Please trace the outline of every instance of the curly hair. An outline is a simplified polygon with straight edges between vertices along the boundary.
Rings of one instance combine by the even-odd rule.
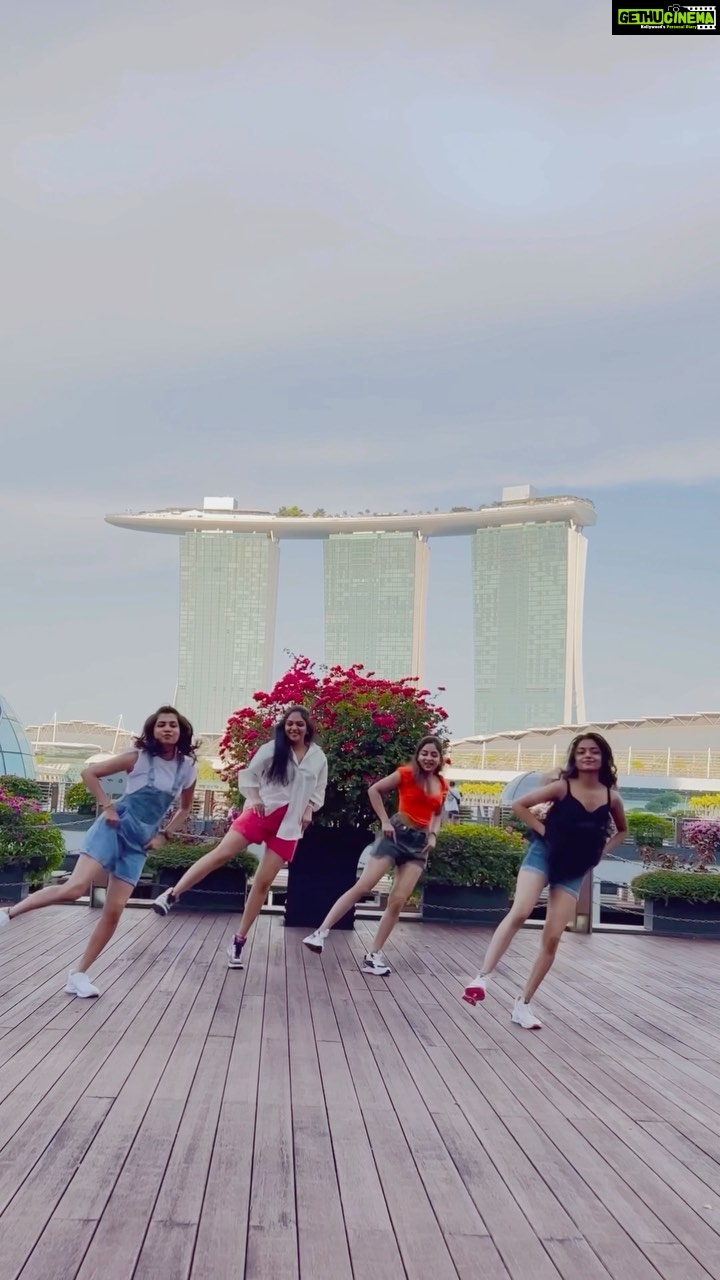
[[[175,708],[169,705],[163,705],[146,719],[141,733],[135,740],[134,745],[139,750],[143,750],[151,755],[159,755],[162,749],[154,733],[157,722],[161,715],[173,715],[178,721],[180,733],[176,748],[178,754],[195,761],[199,742],[195,741],[193,727],[189,720]]]
[[[579,776],[575,758],[575,753],[580,742],[590,740],[596,744],[601,754],[601,764],[599,772],[599,781],[605,786],[611,789],[617,785],[617,771],[611,747],[605,738],[597,732],[589,731],[578,734],[572,741],[568,750],[567,763],[561,774],[565,779]]]

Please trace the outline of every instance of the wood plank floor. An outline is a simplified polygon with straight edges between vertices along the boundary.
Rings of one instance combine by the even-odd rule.
[[[251,940],[246,970],[227,972],[225,950],[233,922],[228,916],[126,912],[116,937],[94,970],[102,998],[83,1002],[62,994],[65,974],[98,916],[88,908],[58,907],[19,920],[0,934],[0,1274],[3,1280],[418,1280],[659,1280],[706,1280],[720,1276],[720,955],[715,943],[632,936],[567,936],[536,1006],[545,1023],[541,1033],[524,1033],[509,1022],[509,1005],[540,942],[534,930],[520,935],[483,1006],[473,1010],[459,1000],[463,979],[475,971],[488,934],[480,929],[403,923],[386,950],[394,972],[389,979],[366,978],[357,967],[372,926],[333,936],[322,959],[304,951],[299,931],[285,930],[280,917],[262,916]]]

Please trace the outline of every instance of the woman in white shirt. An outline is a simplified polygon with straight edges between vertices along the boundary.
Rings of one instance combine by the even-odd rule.
[[[297,706],[289,709],[275,728],[274,739],[259,748],[247,768],[238,774],[239,791],[247,798],[244,809],[219,845],[190,867],[173,888],[155,899],[154,908],[158,914],[166,915],[182,894],[252,844],[263,844],[265,849],[254,878],[238,930],[228,949],[228,968],[243,968],[242,952],[250,928],[259,914],[278,871],[291,862],[299,840],[324,802],[327,779],[327,761],[324,753],[314,740],[314,727],[306,708]]]

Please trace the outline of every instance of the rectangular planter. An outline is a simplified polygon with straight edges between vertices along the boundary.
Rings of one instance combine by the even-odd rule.
[[[464,887],[442,884],[426,884],[423,891],[422,917],[424,921],[435,922],[440,921],[459,924],[490,925],[495,926],[499,924],[509,907],[509,897],[504,889],[477,887]]]
[[[644,929],[658,935],[720,939],[720,903],[694,903],[681,899],[670,899],[667,903],[662,901],[646,900],[644,906]]]
[[[0,867],[0,901],[8,903],[15,903],[20,901],[28,895],[29,887],[28,873],[26,868],[11,865]]]
[[[337,899],[356,883],[358,863],[363,851],[372,840],[370,831],[354,828],[334,828],[312,825],[300,841],[289,868],[285,914],[285,926],[317,929]],[[354,907],[340,921],[335,927],[341,929],[352,929],[354,925]]]
[[[178,910],[231,912],[241,914],[245,904],[247,875],[241,868],[224,866],[210,873],[197,887],[183,894],[178,905]],[[162,868],[152,894],[153,899],[168,888],[173,888],[183,873],[183,869]]]

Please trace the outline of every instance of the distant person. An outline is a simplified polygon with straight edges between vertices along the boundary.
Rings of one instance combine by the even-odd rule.
[[[461,795],[454,781],[450,781],[445,800],[444,811],[444,818],[449,823],[457,823],[460,818]]]
[[[394,867],[393,887],[373,940],[372,949],[365,955],[362,967],[365,972],[380,976],[387,976],[391,970],[384,957],[382,949],[426,866],[429,854],[435,844],[447,791],[447,783],[442,776],[443,760],[443,744],[437,737],[427,736],[418,745],[412,763],[403,765],[390,775],[371,785],[368,790],[370,802],[381,823],[381,835],[371,848],[367,865],[355,885],[339,898],[317,930],[303,940],[311,951],[322,953],[329,931],[356,903],[373,890],[380,880]],[[389,818],[383,798],[394,791],[398,792],[398,813]]]
[[[74,901],[87,894],[92,884],[108,886],[103,911],[76,970],[71,971],[64,991],[83,999],[101,994],[88,977],[88,971],[114,934],[125,906],[142,873],[149,850],[162,847],[170,833],[184,826],[191,814],[196,781],[195,749],[192,724],[173,707],[163,706],[147,719],[134,749],[100,763],[90,764],[81,777],[103,811],[84,836],[82,851],[67,883],[41,889],[7,910],[0,911],[0,926],[29,911],[63,902]],[[127,773],[127,784],[122,798],[116,802],[108,798],[99,780],[117,773]],[[180,807],[162,834],[158,832],[163,819],[179,795]]]
[[[238,788],[247,799],[244,808],[218,846],[197,860],[183,875],[175,886],[158,897],[152,905],[158,914],[165,915],[176,905],[181,895],[252,844],[265,845],[237,932],[228,949],[228,968],[243,969],[242,955],[249,930],[259,914],[278,872],[292,861],[298,842],[324,802],[327,779],[327,761],[324,753],[314,741],[314,726],[307,709],[297,706],[289,709],[275,727],[274,738],[259,748],[247,768],[238,774]]]
[[[576,736],[569,749],[567,763],[559,778],[539,787],[512,803],[513,812],[534,834],[518,875],[513,905],[493,935],[480,972],[465,989],[463,999],[474,1006],[485,999],[490,976],[516,934],[533,911],[546,884],[550,886],[540,951],[521,996],[516,999],[511,1020],[526,1030],[539,1030],[542,1025],[529,1004],[552,965],[563,933],[575,915],[578,896],[586,874],[625,839],[627,825],[622,801],[616,788],[617,773],[610,745],[600,734],[588,733]],[[549,806],[543,819],[535,810],[539,806]],[[609,839],[610,819],[617,832]]]

